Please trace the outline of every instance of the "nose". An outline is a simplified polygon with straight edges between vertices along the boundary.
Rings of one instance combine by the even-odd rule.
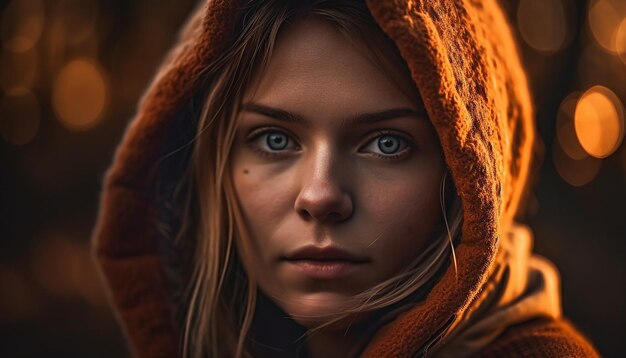
[[[312,159],[302,164],[307,167],[301,172],[301,188],[294,205],[296,211],[305,221],[315,221],[327,223],[334,223],[343,221],[351,217],[353,213],[353,201],[350,195],[342,188],[342,184],[346,184],[347,178],[334,168],[340,167],[340,163],[333,159],[329,150],[321,150],[316,154],[311,158]]]

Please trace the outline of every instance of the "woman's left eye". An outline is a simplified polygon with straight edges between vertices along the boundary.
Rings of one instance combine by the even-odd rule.
[[[411,146],[411,142],[399,135],[391,134],[383,134],[371,140],[365,145],[361,151],[375,154],[384,157],[396,157],[406,152]]]
[[[277,153],[293,150],[297,150],[298,148],[295,142],[290,135],[282,131],[276,130],[266,130],[259,133],[253,133],[252,145],[259,151],[268,154],[279,154]]]

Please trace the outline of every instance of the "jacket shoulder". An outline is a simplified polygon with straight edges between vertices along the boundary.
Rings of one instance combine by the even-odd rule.
[[[565,319],[553,319],[543,318],[510,327],[496,340],[476,356],[481,358],[498,357],[578,357],[583,358],[599,356],[592,344]]]

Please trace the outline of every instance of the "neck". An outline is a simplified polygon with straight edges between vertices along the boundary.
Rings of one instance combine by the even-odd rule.
[[[361,320],[353,319],[348,329],[336,327],[328,327],[310,332],[306,336],[306,329],[292,320],[283,311],[264,295],[260,294],[257,301],[257,308],[251,331],[254,337],[256,357],[276,357],[278,352],[283,352],[287,356],[305,356],[311,358],[355,357],[363,350],[374,334],[382,325],[397,314],[388,308]]]
[[[324,329],[311,333],[307,339],[308,357],[313,358],[356,357],[360,355],[374,336],[384,325],[411,306],[406,304],[388,307],[381,310],[358,323],[350,324],[349,328],[332,328]]]
[[[341,330],[322,330],[311,333],[310,337],[307,340],[307,346],[310,358],[338,358],[353,357],[358,354],[360,347],[359,345],[366,339],[363,334],[350,329],[346,334],[346,330],[339,329]]]

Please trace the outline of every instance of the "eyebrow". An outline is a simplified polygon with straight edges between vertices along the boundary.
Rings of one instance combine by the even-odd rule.
[[[409,108],[394,108],[375,112],[358,114],[343,121],[339,124],[343,127],[358,124],[372,124],[396,118],[405,117],[415,117],[421,119],[427,119],[426,112]],[[290,112],[284,110],[263,105],[256,103],[247,103],[242,106],[242,110],[257,113],[277,120],[308,125],[308,121],[302,117]]]

